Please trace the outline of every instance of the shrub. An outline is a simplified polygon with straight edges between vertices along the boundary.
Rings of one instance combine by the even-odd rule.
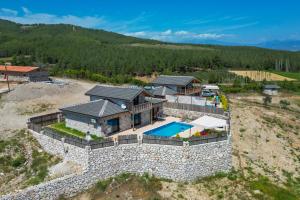
[[[288,107],[290,104],[290,102],[286,100],[280,100],[279,105],[280,103],[280,107],[284,109]]]
[[[176,134],[176,138],[180,139],[180,135],[178,134]]]
[[[297,198],[296,194],[292,191],[286,189],[276,185],[270,182],[268,178],[264,177],[260,176],[262,177],[258,177],[258,180],[250,182],[250,188],[252,191],[257,190],[261,191],[263,194],[271,199],[278,200],[283,200],[281,199],[288,200],[297,199]],[[260,194],[259,194],[254,195],[262,199],[266,199]]]
[[[108,179],[99,181],[96,183],[96,187],[99,191],[104,192],[109,185],[112,181],[112,179]]]
[[[263,100],[265,106],[266,106],[272,102],[272,97],[268,95],[264,97]]]
[[[140,183],[144,186],[144,188],[149,190],[152,191],[157,191],[162,189],[162,185],[160,179],[156,178],[155,176],[151,176],[147,173],[145,173],[140,177],[139,178]]]
[[[25,163],[26,159],[24,155],[22,154],[20,155],[19,155],[14,159],[12,161],[12,166],[16,168],[20,166]]]
[[[221,100],[223,107],[223,108],[226,112],[228,109],[228,101],[225,95],[221,95]]]
[[[193,135],[196,137],[200,137],[201,135],[202,134],[198,131]]]

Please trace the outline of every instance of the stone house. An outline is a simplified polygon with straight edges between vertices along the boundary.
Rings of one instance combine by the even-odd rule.
[[[153,98],[152,95],[141,88],[130,88],[107,86],[98,86],[98,85],[85,93],[90,97],[90,102],[63,108],[60,109],[63,113],[66,122],[66,126],[72,128],[79,130],[85,133],[89,132],[98,136],[108,136],[128,129],[146,125],[151,123],[159,117],[162,112],[162,105],[164,100]]]
[[[158,88],[158,92],[160,90],[163,92],[164,90],[169,93],[173,93],[171,91],[175,92],[178,95],[199,95],[201,90],[200,84],[199,80],[192,76],[175,76],[161,75],[151,82],[151,85],[155,87],[161,87],[161,89]],[[163,87],[165,87],[166,87],[165,90]]]

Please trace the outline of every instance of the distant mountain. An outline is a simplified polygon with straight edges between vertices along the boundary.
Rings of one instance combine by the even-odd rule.
[[[281,50],[296,51],[300,51],[300,40],[285,40],[281,41],[279,40],[275,40],[273,41],[269,41],[262,43],[258,44],[257,46],[265,48]]]
[[[185,44],[161,42],[161,41],[138,38],[101,30],[83,28],[78,26],[62,24],[38,24],[28,25],[20,24],[0,19],[0,57],[12,57],[12,63],[18,65],[24,65],[37,64],[41,66],[47,66],[56,73],[71,73],[74,77],[95,76],[94,72],[108,77],[115,76],[122,76],[117,78],[122,82],[123,76],[150,75],[154,72],[165,73],[178,72],[183,74],[196,68],[202,68],[217,69],[222,68],[269,69],[273,69],[276,62],[281,59],[288,59],[291,71],[300,71],[300,52],[280,51],[254,47],[245,46],[221,45],[214,45],[219,41],[208,40],[204,42],[208,44]]]

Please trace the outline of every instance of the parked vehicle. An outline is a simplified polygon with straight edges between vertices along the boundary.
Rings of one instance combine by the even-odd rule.
[[[201,94],[203,97],[212,97],[216,95],[216,93],[208,90],[203,90]]]

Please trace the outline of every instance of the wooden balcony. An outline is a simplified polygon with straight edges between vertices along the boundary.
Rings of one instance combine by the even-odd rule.
[[[152,104],[148,102],[146,103],[144,103],[132,106],[132,110],[131,108],[132,113],[138,113],[143,112],[149,110],[153,109],[152,108]]]
[[[178,90],[178,94],[181,95],[190,95],[198,93],[202,92],[201,91],[201,87],[192,87],[194,88],[190,88],[182,89]]]

